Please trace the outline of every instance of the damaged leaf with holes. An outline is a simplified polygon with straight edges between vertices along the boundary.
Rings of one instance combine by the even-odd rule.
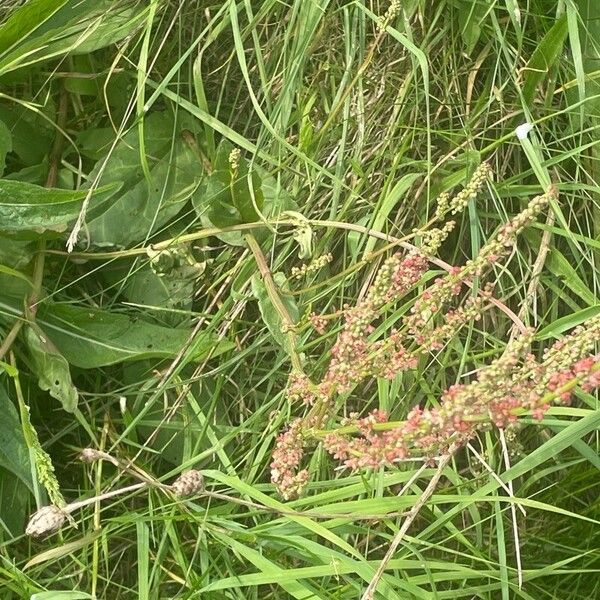
[[[38,379],[39,387],[43,390],[48,391],[52,397],[60,401],[64,410],[68,412],[74,412],[78,403],[78,393],[72,382],[68,362],[40,328],[35,324],[30,324],[25,331],[25,336],[32,364],[32,369]]]

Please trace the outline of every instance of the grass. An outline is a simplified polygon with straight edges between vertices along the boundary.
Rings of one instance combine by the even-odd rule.
[[[379,24],[389,2],[277,1],[209,3],[156,1],[118,2],[98,15],[91,3],[62,3],[87,21],[73,26],[71,13],[0,58],[0,115],[13,137],[4,177],[44,185],[61,94],[68,95],[67,134],[54,188],[86,187],[95,162],[115,154],[124,135],[143,136],[124,161],[139,182],[157,182],[156,207],[162,207],[178,189],[214,194],[201,179],[204,158],[214,159],[220,139],[228,139],[268,181],[277,205],[267,222],[253,229],[271,272],[287,275],[286,305],[305,317],[311,312],[332,313],[361,297],[384,257],[385,236],[402,237],[429,220],[440,192],[462,185],[481,160],[492,164],[495,182],[462,215],[439,257],[454,265],[472,258],[493,232],[551,180],[559,187],[560,203],[522,237],[506,268],[494,271],[495,296],[539,332],[537,349],[585,319],[598,305],[598,168],[597,9],[588,0],[529,1],[406,0],[384,31]],[[118,218],[82,228],[74,255],[64,252],[68,231],[47,238],[43,278],[44,302],[106,311],[166,327],[201,331],[229,344],[191,361],[187,344],[166,358],[148,350],[142,359],[85,368],[69,359],[80,398],[77,412],[70,414],[38,387],[26,345],[19,337],[2,360],[16,364],[33,425],[54,465],[63,496],[69,501],[132,483],[131,476],[107,462],[84,465],[75,460],[81,447],[99,448],[161,482],[170,483],[186,468],[201,468],[208,490],[228,495],[231,500],[202,496],[181,502],[155,487],[75,512],[76,527],[34,542],[6,520],[7,506],[30,514],[37,507],[33,494],[17,503],[7,491],[15,482],[1,469],[0,586],[3,599],[359,598],[366,589],[408,511],[416,503],[436,470],[409,464],[375,472],[341,472],[322,449],[310,457],[311,482],[302,498],[283,503],[268,480],[270,458],[276,436],[302,409],[284,397],[291,359],[270,303],[256,304],[258,264],[234,223],[228,237],[204,234],[214,216],[185,204],[164,223],[149,213],[147,230],[124,248],[93,244],[119,225]],[[390,561],[377,590],[376,598],[581,599],[599,595],[598,398],[579,391],[575,406],[553,408],[540,425],[526,420],[507,438],[508,464],[496,429],[481,434],[444,469],[443,478]],[[339,414],[383,408],[401,420],[415,404],[434,405],[447,386],[466,379],[503,351],[513,324],[501,311],[466,326],[436,354],[392,381],[372,380],[339,401]],[[324,372],[337,328],[318,336],[303,324],[297,334],[297,349],[313,377]],[[189,233],[186,258],[153,279],[147,247]],[[31,243],[0,235],[0,263],[31,275]],[[2,271],[0,326],[5,339],[22,304],[7,308],[15,279]],[[132,25],[126,35],[89,52],[83,45],[91,23],[113,33],[123,22]],[[331,251],[334,261],[303,280],[290,279],[291,269]],[[172,135],[153,146],[151,115],[173,113]],[[401,303],[389,310],[379,327],[385,332],[410,307]],[[527,120],[535,125],[528,139],[520,142],[513,130]],[[304,229],[289,226],[289,208],[307,218]],[[179,141],[181,128],[192,131],[196,148]],[[160,150],[168,169],[155,172],[154,153]],[[0,376],[13,401],[13,380],[8,372]],[[306,257],[300,257],[295,232],[304,235]],[[0,19],[5,25],[19,12],[16,3]],[[91,224],[98,210],[91,202],[87,220]],[[44,489],[35,481],[41,505],[46,503]],[[62,43],[68,25],[76,36]],[[84,324],[79,334],[94,335]]]

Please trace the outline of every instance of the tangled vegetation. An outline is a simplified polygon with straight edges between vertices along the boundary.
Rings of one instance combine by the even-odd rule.
[[[600,595],[599,460],[600,314],[598,270],[600,219],[598,157],[600,7],[590,0],[352,0],[245,0],[211,3],[204,0],[0,0],[0,430],[0,596],[2,600],[183,599],[591,599]]]

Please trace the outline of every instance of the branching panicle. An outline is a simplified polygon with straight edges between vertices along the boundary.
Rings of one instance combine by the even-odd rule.
[[[289,399],[311,406],[308,418],[294,420],[287,431],[279,436],[271,465],[272,480],[286,499],[299,494],[308,479],[308,471],[300,468],[309,439],[322,441],[324,448],[347,469],[374,468],[404,460],[431,460],[468,441],[480,430],[494,426],[504,428],[525,413],[541,419],[552,404],[564,404],[570,401],[573,388],[579,385],[588,390],[600,388],[600,357],[589,355],[600,338],[600,317],[593,318],[547,350],[539,362],[530,352],[534,332],[527,330],[510,342],[502,355],[480,371],[476,379],[470,383],[452,385],[444,392],[435,408],[413,407],[405,422],[389,422],[387,413],[375,411],[362,418],[355,415],[333,430],[318,430],[326,423],[335,395],[348,393],[369,376],[393,379],[402,371],[415,368],[420,357],[441,348],[464,324],[476,321],[493,304],[492,286],[488,284],[453,308],[465,285],[485,274],[496,263],[511,252],[518,234],[535,220],[541,212],[558,194],[552,186],[546,193],[533,199],[525,209],[500,228],[495,236],[482,247],[478,255],[460,267],[454,267],[417,296],[410,311],[399,321],[399,326],[380,339],[373,339],[377,321],[388,306],[405,296],[419,283],[428,267],[428,259],[452,229],[453,222],[440,228],[417,232],[423,245],[405,255],[395,253],[383,263],[364,298],[353,306],[344,305],[342,328],[331,350],[331,360],[319,383],[313,383],[304,373],[294,372],[290,378],[287,393]],[[454,197],[440,196],[436,219],[461,211],[483,186],[490,175],[490,166],[483,164],[465,188]],[[324,327],[325,319],[312,315],[315,326]]]

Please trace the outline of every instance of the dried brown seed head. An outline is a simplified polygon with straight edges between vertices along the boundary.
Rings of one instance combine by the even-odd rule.
[[[49,505],[41,508],[31,516],[26,529],[26,534],[36,538],[45,535],[53,533],[61,528],[67,518],[67,513],[57,506],[53,505]]]
[[[101,453],[93,448],[85,448],[79,453],[79,458],[82,462],[89,463],[95,462],[101,458]]]
[[[204,479],[200,471],[191,469],[181,474],[172,485],[172,489],[177,496],[185,497],[201,493],[204,489]]]

